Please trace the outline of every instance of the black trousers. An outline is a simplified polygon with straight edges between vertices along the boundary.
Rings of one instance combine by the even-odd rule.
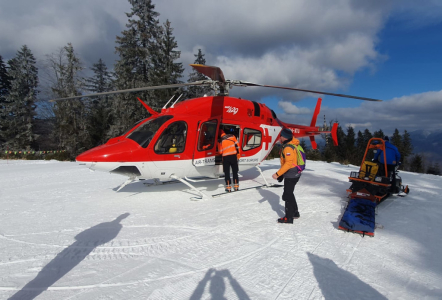
[[[232,185],[231,179],[230,176],[230,167],[232,170],[234,183],[239,183],[238,174],[238,160],[236,154],[232,154],[234,155],[230,155],[224,156],[222,161],[223,163],[223,171],[225,175],[225,179],[226,185]]]
[[[396,190],[396,173],[395,171],[396,165],[388,165],[387,163],[387,171],[392,177],[391,188],[391,192],[394,193],[400,192]]]
[[[295,187],[300,178],[300,177],[296,178],[284,178],[284,191],[282,197],[282,198],[285,202],[285,215],[288,219],[289,218],[293,217],[294,213],[298,212],[298,208],[294,192]]]
[[[385,175],[384,173],[385,173],[384,165],[382,164],[379,165],[380,171],[377,172],[382,176],[392,177],[391,186],[391,192],[396,192],[396,182],[395,171],[396,165],[393,165],[387,164],[387,173],[389,173]]]

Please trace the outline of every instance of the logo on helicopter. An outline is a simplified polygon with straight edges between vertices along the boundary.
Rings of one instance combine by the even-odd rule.
[[[234,116],[239,110],[237,107],[225,106],[226,109],[227,107],[227,111],[225,112],[229,113],[233,113]]]

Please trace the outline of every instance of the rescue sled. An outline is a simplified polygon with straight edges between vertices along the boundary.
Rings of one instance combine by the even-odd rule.
[[[401,178],[398,174],[398,165],[395,170],[389,174],[387,170],[385,144],[384,140],[379,138],[373,138],[369,140],[359,172],[351,172],[349,180],[352,183],[349,189],[347,189],[349,201],[337,228],[344,231],[357,233],[363,235],[374,236],[375,222],[375,207],[392,194],[399,194],[403,193],[408,194],[409,190],[408,186],[403,187]],[[370,150],[378,151],[382,149],[384,157],[384,164],[379,163],[366,160]],[[392,187],[393,177],[394,175],[396,180],[396,185]]]

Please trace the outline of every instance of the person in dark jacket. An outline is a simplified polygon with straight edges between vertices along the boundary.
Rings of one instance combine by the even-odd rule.
[[[399,163],[401,158],[400,152],[398,151],[397,147],[389,142],[389,137],[385,135],[384,139],[385,147],[385,160],[383,150],[379,150],[375,155],[373,161],[379,163],[380,165],[379,171],[381,175],[388,176],[392,176],[392,183],[391,190],[394,194],[400,192],[396,188],[396,182],[395,171],[396,167]],[[383,174],[385,171],[384,166],[385,162],[387,165],[387,170],[388,174]],[[385,161],[386,158],[386,163]]]
[[[220,136],[218,144],[218,152],[222,155],[223,169],[225,176],[225,180],[226,184],[225,191],[230,193],[232,189],[230,174],[230,168],[232,169],[233,177],[233,182],[234,190],[238,191],[239,189],[238,169],[239,171],[238,162],[240,157],[240,153],[237,138],[232,134],[226,134],[221,128],[220,132]]]
[[[272,179],[284,179],[284,191],[282,197],[283,201],[285,201],[285,216],[277,220],[278,223],[293,223],[293,219],[296,219],[300,217],[294,191],[295,187],[302,175],[297,167],[298,163],[297,151],[294,148],[300,144],[298,139],[294,138],[291,130],[284,128],[280,135],[280,141],[282,144],[282,149],[280,155],[281,168],[276,173],[272,175]]]

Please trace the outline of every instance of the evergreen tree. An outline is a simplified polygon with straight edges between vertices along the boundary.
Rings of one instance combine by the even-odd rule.
[[[113,81],[112,74],[108,70],[106,65],[100,57],[97,63],[93,64],[93,67],[90,68],[94,74],[92,77],[86,78],[84,86],[86,90],[90,91],[93,93],[99,93],[111,91],[113,88]],[[94,97],[92,98],[99,99]]]
[[[432,166],[429,166],[426,172],[427,174],[440,175],[441,175],[440,167],[438,163],[436,162],[437,163],[430,165]]]
[[[403,145],[402,136],[400,134],[398,129],[395,129],[395,130],[392,137],[391,136],[390,142],[397,147],[400,153],[404,152],[403,151]]]
[[[0,149],[5,142],[6,142],[6,138],[5,134],[4,134],[7,128],[6,123],[7,125],[9,113],[7,113],[7,96],[9,92],[11,85],[11,80],[8,74],[6,65],[3,60],[2,56],[0,54]]]
[[[319,149],[307,149],[306,152],[306,158],[307,160],[320,161],[321,159],[321,153]]]
[[[408,157],[412,154],[413,150],[413,147],[410,135],[407,131],[408,130],[404,130],[404,133],[402,137],[402,149],[398,149],[401,155],[402,163],[403,161],[401,169],[408,170]]]
[[[209,95],[211,91],[211,90],[210,86],[189,86],[187,90],[187,98],[192,98],[201,97],[205,95]],[[195,70],[193,70],[189,75],[188,82],[192,82],[204,80],[207,80],[206,76],[200,73]],[[201,49],[198,49],[198,53],[193,55],[196,57],[194,64],[198,64],[205,65],[206,61],[204,57],[205,55],[203,54]]]
[[[181,57],[181,51],[177,50],[178,45],[173,34],[173,29],[168,19],[164,24],[163,28],[159,37],[158,46],[158,51],[152,56],[153,66],[150,73],[151,83],[153,86],[160,85],[165,85],[183,83],[180,79],[184,70],[182,63],[174,62]],[[182,92],[181,90],[165,89],[155,90],[151,92],[154,98],[158,100],[156,105],[159,107],[163,107],[170,98],[175,94]]]
[[[6,97],[9,93],[9,92],[11,85],[11,78],[9,77],[6,65],[3,60],[2,56],[0,54],[0,105],[4,102]]]
[[[333,150],[335,150],[338,161],[338,162],[346,164],[350,163],[347,157],[346,140],[346,135],[341,126],[338,126],[337,131],[337,135],[338,145],[337,147],[332,144]]]
[[[87,111],[83,102],[77,99],[57,101],[54,105],[55,124],[54,137],[60,149],[67,150],[72,158],[90,147],[89,135],[87,131]],[[58,53],[54,54],[48,56],[46,61],[51,82],[51,88],[52,92],[55,96],[60,98],[81,95],[80,91],[84,86],[84,81],[80,74],[83,69],[81,62],[74,52],[72,44],[68,43],[68,45],[60,49]]]
[[[423,157],[419,154],[415,154],[415,155],[411,157],[410,166],[410,171],[413,172],[419,173],[423,173],[424,171]]]
[[[9,61],[9,70],[8,75],[10,79],[10,86],[9,93],[5,98],[4,106],[2,116],[6,116],[6,120],[2,120],[2,133],[3,138],[6,142],[6,147],[13,149],[25,149],[29,150],[35,147],[35,142],[36,136],[34,132],[36,102],[38,81],[38,70],[36,66],[36,61],[30,49],[25,44],[17,53],[15,58]]]
[[[329,163],[335,161],[337,161],[337,159],[335,151],[333,151],[331,143],[331,137],[327,136],[326,139],[326,143],[322,152],[322,160],[327,162]]]
[[[152,86],[156,78],[149,78],[153,73],[153,67],[155,63],[154,58],[158,57],[160,49],[159,42],[162,30],[158,20],[159,13],[154,10],[155,6],[151,0],[128,0],[132,6],[131,12],[126,14],[129,19],[126,25],[127,29],[123,31],[121,36],[117,36],[116,44],[117,42],[116,52],[120,58],[115,65],[116,83],[116,87],[118,90]],[[147,117],[146,110],[142,108],[136,98],[139,97],[154,109],[162,109],[155,98],[151,97],[152,93],[145,92],[127,94],[127,93],[117,95],[115,101],[113,101],[113,123],[110,134],[113,136],[121,134],[131,127],[136,122]]]
[[[107,133],[110,128],[111,122],[111,103],[108,96],[100,96],[98,97],[91,97],[89,100],[89,111],[88,130],[91,141],[91,146],[97,146],[105,143],[108,138]],[[93,93],[99,93],[111,91],[113,88],[113,81],[111,73],[109,72],[105,63],[100,58],[97,63],[93,64],[92,70],[94,75],[85,80],[85,89]]]
[[[384,132],[383,132],[381,128],[379,131],[375,131],[373,134],[373,137],[376,138],[384,138],[385,136]]]
[[[326,142],[326,143],[322,152],[322,159],[328,162],[343,162],[345,154],[345,134],[340,126],[338,126],[337,131],[337,137],[338,147],[334,146],[333,139],[331,134],[322,135]],[[330,120],[330,128],[332,128],[332,124],[339,121]]]
[[[367,129],[365,129],[363,135],[365,147],[366,147],[370,139],[374,137],[373,136],[369,130]]]
[[[363,133],[360,131],[358,131],[356,142],[356,150],[357,156],[355,159],[356,163],[357,161],[356,165],[360,165],[361,162],[363,158],[366,148],[367,144],[365,141]]]
[[[347,134],[345,140],[345,145],[346,157],[350,164],[358,165],[360,163],[360,159],[357,156],[356,145],[355,147],[356,141],[355,134],[354,130],[352,126],[347,127]]]

